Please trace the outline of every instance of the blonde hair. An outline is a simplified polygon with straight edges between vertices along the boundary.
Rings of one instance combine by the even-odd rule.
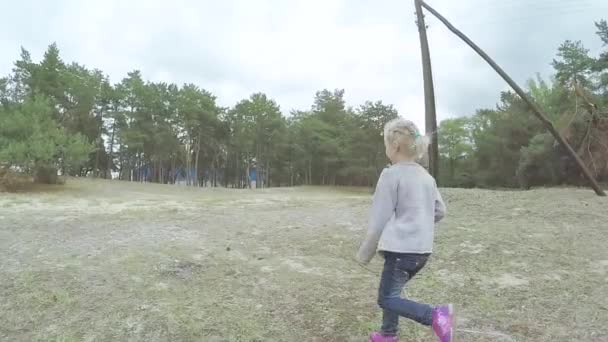
[[[414,157],[419,160],[423,158],[427,152],[430,141],[429,137],[420,134],[420,132],[416,125],[411,121],[400,117],[387,122],[384,128],[384,139],[387,146],[391,144],[396,144],[407,152],[409,157]]]

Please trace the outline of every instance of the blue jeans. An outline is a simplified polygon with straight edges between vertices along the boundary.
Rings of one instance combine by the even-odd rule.
[[[432,307],[428,305],[415,302],[407,299],[401,298],[401,293],[407,282],[413,278],[425,265],[430,255],[414,254],[405,254],[388,252],[384,252],[385,261],[379,289],[378,305],[383,309],[383,319],[381,333],[387,336],[396,335],[398,331],[399,317],[402,316],[428,326],[432,325]]]

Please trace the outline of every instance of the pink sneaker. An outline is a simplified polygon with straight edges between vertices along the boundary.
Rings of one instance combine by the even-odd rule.
[[[454,334],[454,313],[453,306],[454,305],[450,304],[446,306],[439,306],[433,309],[433,319],[432,326],[435,333],[439,339],[439,342],[453,342]]]
[[[398,336],[384,336],[379,332],[373,332],[370,336],[370,342],[398,342],[399,340]]]

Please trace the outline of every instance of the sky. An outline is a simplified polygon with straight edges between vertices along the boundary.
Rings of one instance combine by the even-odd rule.
[[[212,92],[222,106],[231,106],[255,92],[264,92],[277,101],[285,115],[292,109],[310,109],[316,90],[344,88],[347,104],[356,107],[369,100],[393,104],[401,115],[424,125],[424,100],[419,41],[415,20],[413,0],[199,0],[65,0],[47,1],[23,0],[18,1],[0,1],[0,76],[9,75],[22,46],[31,52],[33,60],[39,60],[50,43],[57,42],[64,62],[75,62],[104,71],[113,83],[119,82],[130,71],[139,69],[146,80],[176,83],[193,83]],[[579,40],[595,55],[602,49],[593,21],[608,19],[608,0],[538,0],[468,1],[426,0],[431,5],[480,46],[522,85],[537,73],[545,77],[551,77],[551,62],[559,45],[566,39]],[[472,114],[479,108],[493,107],[507,86],[475,53],[431,16],[427,15],[428,32],[435,86],[438,120]]]

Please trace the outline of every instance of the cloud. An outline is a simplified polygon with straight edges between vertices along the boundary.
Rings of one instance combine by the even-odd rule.
[[[22,45],[31,51],[34,58],[39,58],[48,44],[56,40],[66,61],[74,61],[105,71],[115,83],[133,69],[140,69],[147,80],[179,83],[194,83],[215,93],[222,105],[229,106],[254,92],[261,91],[276,99],[286,114],[292,109],[310,108],[315,91],[325,88],[345,88],[348,105],[358,106],[366,100],[379,100],[396,105],[402,115],[412,118],[421,126],[424,122],[424,104],[418,35],[414,20],[413,1],[385,0],[372,3],[361,0],[257,0],[196,1],[190,0],[156,1],[134,0],[129,1],[109,0],[39,2],[32,0],[0,3],[0,12],[7,13],[0,25],[0,74],[9,73]],[[559,44],[566,39],[581,39],[594,53],[600,49],[600,41],[595,38],[593,21],[601,19],[598,13],[608,13],[608,3],[602,0],[559,1],[543,0],[534,1],[514,0],[490,4],[486,1],[472,0],[464,3],[445,0],[428,0],[431,4],[474,40],[522,84],[537,72],[547,77],[551,72],[550,62]],[[506,85],[483,61],[432,17],[427,15],[439,119],[473,113],[476,108],[493,106]]]

